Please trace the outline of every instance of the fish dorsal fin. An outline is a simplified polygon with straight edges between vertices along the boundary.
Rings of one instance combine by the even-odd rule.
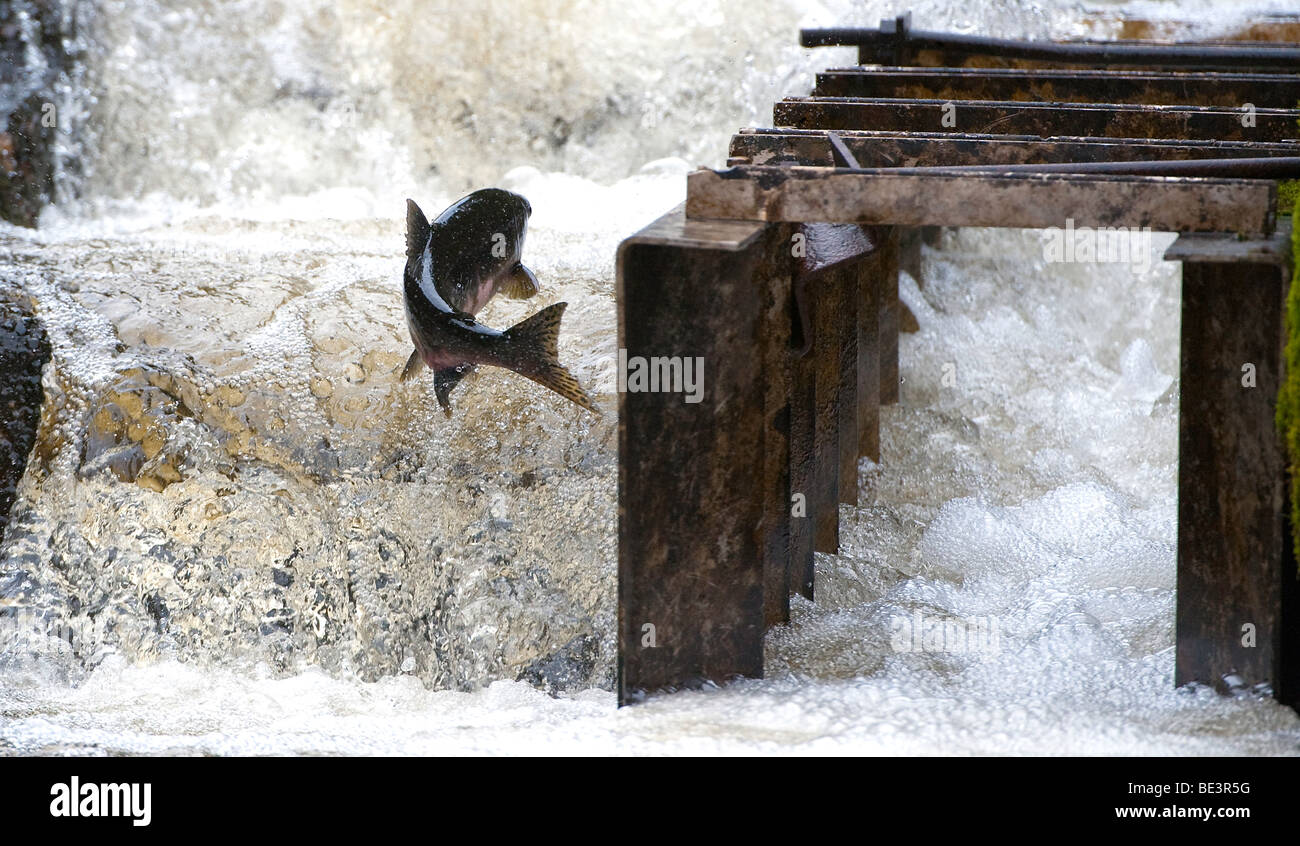
[[[406,254],[409,259],[421,253],[428,242],[430,233],[430,226],[423,212],[413,200],[407,199],[407,217]]]

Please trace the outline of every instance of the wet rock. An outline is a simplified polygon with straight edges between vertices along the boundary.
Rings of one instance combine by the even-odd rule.
[[[183,388],[175,377],[147,368],[130,368],[95,397],[91,405],[79,473],[84,477],[107,470],[120,481],[135,483],[145,489],[157,492],[182,479],[191,467],[209,466],[230,476],[234,465],[227,459],[225,446],[231,439],[232,433],[220,426],[219,417],[213,424],[199,419],[187,405],[184,397],[187,393],[193,403],[198,401],[197,392]]]
[[[21,226],[35,228],[41,210],[54,196],[54,168],[52,148],[54,141],[54,128],[48,124],[47,95],[36,94],[19,104],[8,116],[5,131],[0,132],[0,218]]]
[[[50,359],[51,349],[43,327],[37,319],[18,303],[0,299],[0,538],[3,538],[18,482],[22,477],[30,451],[35,443],[43,395],[41,380],[42,369]]]
[[[581,635],[571,640],[556,652],[531,664],[520,674],[519,679],[544,689],[552,694],[590,685],[599,653],[599,640],[591,635]]]
[[[613,667],[616,483],[613,419],[582,417],[512,373],[487,373],[472,386],[451,422],[442,416],[426,382],[400,383],[396,376],[409,350],[398,285],[401,236],[371,221],[261,226],[199,219],[154,233],[37,245],[0,233],[0,288],[31,299],[51,341],[40,420],[0,551],[0,609],[23,609],[24,626],[40,638],[54,625],[71,673],[114,653],[131,662],[169,656],[188,661],[296,672],[308,666],[368,680],[407,672],[435,688],[473,689],[521,674],[582,637],[600,632],[592,670],[583,672],[589,649],[546,671],[551,685],[582,677],[609,687]],[[349,246],[320,264],[321,245],[342,238]],[[238,248],[212,244],[235,226]],[[576,332],[566,343],[590,343]]]
[[[60,74],[70,63],[63,45],[62,6],[54,0],[13,0],[0,5],[0,218],[20,226],[35,227],[40,210],[54,198],[55,145],[58,117],[55,105],[55,86]]]

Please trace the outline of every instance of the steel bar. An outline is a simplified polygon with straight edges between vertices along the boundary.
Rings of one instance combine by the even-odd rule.
[[[1019,40],[940,32],[885,27],[881,29],[849,28],[803,29],[799,35],[803,47],[837,46],[855,46],[859,48],[861,64],[875,63],[907,66],[919,52],[928,51],[957,56],[987,56],[1003,59],[1118,67],[1174,67],[1198,71],[1220,70],[1293,72],[1300,64],[1300,46],[1292,44],[1256,44],[1236,45],[1165,42],[1060,42]]]
[[[967,133],[911,133],[864,131],[834,131],[845,147],[864,168],[949,165],[1194,159],[1201,158],[1259,158],[1273,156],[1300,156],[1300,142],[1256,142],[1130,138],[1009,136]],[[749,129],[732,136],[728,164],[799,164],[813,166],[839,166],[826,131],[793,129]]]
[[[1087,103],[913,100],[881,98],[826,98],[788,98],[774,105],[774,123],[778,126],[825,130],[952,131],[1049,136],[1067,134],[1106,137],[1135,137],[1254,141],[1280,141],[1300,137],[1300,110],[1255,108],[1250,114],[1240,108]]]
[[[857,169],[861,167],[860,163],[847,147],[838,133],[828,131],[827,138],[832,149],[835,166]]]
[[[1045,173],[1062,173],[1163,176],[1175,176],[1260,179],[1300,179],[1300,157],[1273,157],[1269,158],[1203,159],[1139,161],[1102,161],[1071,163],[1017,164],[987,164],[897,169],[902,173]]]
[[[833,69],[818,74],[814,95],[821,97],[845,97],[1007,101],[1088,102],[1139,104],[1180,104],[1240,108],[1249,103],[1258,108],[1294,108],[1300,100],[1300,72],[1278,74],[1200,73],[1141,71],[980,68],[912,68],[886,67]]]

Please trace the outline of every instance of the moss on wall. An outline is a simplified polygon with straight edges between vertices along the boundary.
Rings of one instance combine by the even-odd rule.
[[[1280,213],[1288,213],[1286,210],[1294,209],[1298,200],[1300,202],[1300,180],[1280,180],[1278,187],[1277,207]]]
[[[1276,410],[1276,423],[1286,446],[1289,467],[1292,535],[1295,548],[1300,550],[1300,475],[1297,471],[1300,460],[1300,227],[1295,226],[1296,210],[1300,210],[1300,196],[1296,196],[1293,188],[1291,209],[1292,231],[1293,275],[1287,298],[1286,319],[1287,339],[1284,356],[1285,379],[1280,389]],[[1279,203],[1279,209],[1286,208]]]

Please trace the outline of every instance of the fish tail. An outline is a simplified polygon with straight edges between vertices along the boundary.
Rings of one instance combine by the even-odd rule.
[[[597,414],[601,412],[570,372],[559,362],[557,346],[561,319],[567,303],[561,302],[548,307],[503,332],[503,338],[511,348],[505,366],[553,391],[580,406]]]

